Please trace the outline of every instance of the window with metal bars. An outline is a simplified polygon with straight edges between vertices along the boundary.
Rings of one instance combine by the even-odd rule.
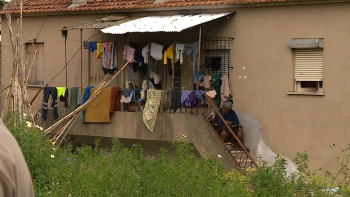
[[[203,66],[201,68],[206,71],[205,72],[206,75],[210,75],[213,79],[215,75],[221,73],[222,75],[226,75],[230,78],[230,69],[233,68],[230,64],[230,50],[231,42],[234,38],[212,37],[205,37],[207,38],[202,38],[202,55],[203,53],[201,60]],[[219,62],[220,66],[217,66]],[[213,85],[213,81],[212,79],[212,83]]]

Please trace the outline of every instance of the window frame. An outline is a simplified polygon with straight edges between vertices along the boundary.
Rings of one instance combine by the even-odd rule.
[[[38,42],[32,43],[26,43],[25,46],[26,56],[28,64],[27,64],[25,72],[25,76],[28,77],[27,87],[44,87],[45,83],[44,78],[44,65],[43,61],[44,53],[44,44],[43,42],[37,43]],[[35,54],[35,63],[32,63],[32,61]],[[36,56],[35,53],[35,49],[38,49]]]
[[[323,38],[319,39],[292,39],[288,42],[288,46],[292,49],[292,55],[293,85],[293,91],[286,92],[289,95],[307,95],[324,96],[323,86],[324,72],[323,74],[324,65],[324,61]],[[307,58],[308,53],[310,53],[310,58],[316,58],[313,54],[315,51],[316,55],[317,58],[323,58],[317,60],[322,62],[322,69],[321,67],[322,74],[321,79],[316,77],[314,81],[312,80],[313,76],[311,75],[309,79],[301,80],[299,74],[299,81],[296,72],[297,52],[303,53],[304,50]],[[312,82],[316,82],[316,88],[308,87],[302,87],[302,82]],[[322,57],[320,54],[316,54],[322,51]],[[306,64],[311,60],[306,60]],[[318,69],[315,73],[320,72]]]

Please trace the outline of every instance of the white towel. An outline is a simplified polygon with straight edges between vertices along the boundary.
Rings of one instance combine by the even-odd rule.
[[[163,46],[152,42],[151,45],[151,49],[150,54],[153,58],[157,60],[161,60],[163,57],[162,51],[163,47]]]

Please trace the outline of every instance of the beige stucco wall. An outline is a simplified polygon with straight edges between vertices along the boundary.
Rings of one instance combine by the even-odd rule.
[[[254,155],[263,155],[267,159],[272,159],[275,153],[279,154],[292,160],[297,152],[308,151],[312,167],[334,170],[332,150],[329,146],[335,142],[335,152],[337,156],[349,143],[348,117],[350,117],[349,102],[350,92],[347,87],[350,82],[350,72],[347,68],[348,60],[350,26],[347,21],[350,16],[350,3],[339,4],[295,5],[268,7],[231,8],[221,11],[238,11],[228,19],[224,18],[205,24],[202,28],[203,37],[215,37],[213,36],[234,37],[231,47],[231,64],[234,68],[231,72],[231,88],[233,93],[234,107],[244,128],[246,146],[250,148]],[[287,95],[287,91],[293,90],[293,72],[292,51],[287,46],[287,41],[292,38],[324,38],[324,96]],[[66,15],[61,17],[47,16],[44,23],[44,17],[25,17],[23,24],[24,33],[23,37],[24,41],[36,38],[38,42],[45,42],[45,84],[64,67],[64,42],[59,28],[76,24],[87,20],[101,17],[101,15]],[[3,36],[2,47],[2,76],[1,81],[2,87],[9,82],[10,78],[12,55],[8,34],[7,28],[3,22],[2,27]],[[174,33],[165,34],[157,33],[155,34],[126,34],[126,43],[155,41],[169,43],[176,38]],[[72,60],[68,67],[68,86],[80,86],[80,52]],[[80,37],[79,30],[69,31],[67,46],[68,61],[80,46]],[[194,42],[198,37],[198,26],[176,36],[178,42]],[[91,39],[92,41],[119,40],[118,50],[120,55],[123,48],[124,36],[106,35],[101,33]],[[190,70],[185,63],[182,70],[183,77],[181,82],[185,89],[189,89]],[[88,51],[83,50],[83,86],[88,85],[87,75],[88,71],[87,61]],[[56,86],[65,86],[65,72],[63,72],[49,85]],[[99,31],[98,30],[83,30],[83,41]],[[111,85],[121,85],[124,80],[121,75],[118,81]],[[40,95],[37,100],[37,107],[41,106]],[[37,90],[29,91],[31,98]],[[119,58],[118,64],[122,65],[123,61]]]
[[[335,169],[331,146],[336,143],[335,152],[336,156],[341,154],[341,150],[346,148],[350,140],[349,129],[350,105],[349,101],[350,93],[348,86],[350,82],[348,64],[348,54],[350,50],[349,40],[350,26],[348,22],[350,4],[341,4],[329,4],[246,8],[238,9],[236,14],[231,20],[210,26],[207,34],[218,32],[216,36],[227,36],[235,38],[232,45],[232,64],[234,68],[232,72],[231,83],[234,101],[234,108],[240,111],[239,117],[247,133],[262,136],[262,140],[257,141],[256,151],[261,155],[271,150],[292,160],[298,152],[305,151],[309,154],[312,168]],[[324,38],[324,96],[287,95],[287,91],[293,91],[293,71],[292,50],[286,46],[290,38]]]

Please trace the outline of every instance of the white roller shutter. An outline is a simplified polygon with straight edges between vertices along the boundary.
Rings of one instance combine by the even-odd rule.
[[[323,49],[319,48],[315,48],[317,49],[295,49],[295,68],[294,73],[295,81],[322,81],[323,79]]]

